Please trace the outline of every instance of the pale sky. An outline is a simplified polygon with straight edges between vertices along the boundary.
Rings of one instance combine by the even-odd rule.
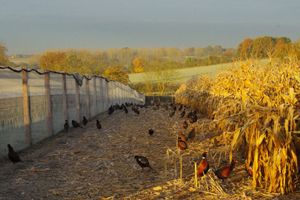
[[[131,47],[201,47],[219,44],[226,47],[236,47],[241,40],[247,37],[253,37],[265,35],[280,36],[286,36],[294,40],[300,39],[300,0],[0,0],[0,41],[6,45],[10,54],[21,53],[38,53],[47,49],[72,48],[88,48],[97,49]]]

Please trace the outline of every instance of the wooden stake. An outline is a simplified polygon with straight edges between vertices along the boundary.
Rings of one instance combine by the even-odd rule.
[[[30,146],[31,145],[32,145],[31,125],[31,120],[30,107],[30,103],[28,85],[28,74],[24,69],[22,72],[22,86],[23,104],[23,119],[24,125],[25,139],[25,143]]]
[[[91,119],[91,110],[90,95],[89,81],[90,80],[86,79],[86,99],[87,111],[87,115],[88,119]]]
[[[66,76],[65,74],[62,74],[63,95],[62,98],[63,96],[63,110],[64,118],[65,120],[69,120],[68,107],[68,100],[67,91]]]
[[[77,122],[80,122],[81,118],[81,113],[80,98],[80,87],[77,83],[75,79],[74,78],[76,93],[75,101],[76,107],[76,118]]]
[[[49,136],[53,135],[53,119],[52,106],[51,99],[50,82],[50,73],[46,73],[44,77],[45,96],[46,105],[47,109],[46,110],[46,123],[47,131]]]

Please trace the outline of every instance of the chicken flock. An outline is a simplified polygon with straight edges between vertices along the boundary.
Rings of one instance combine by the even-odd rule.
[[[152,102],[153,109],[158,111],[161,107],[169,112],[168,116],[171,118],[177,113],[179,117],[184,120],[181,127],[185,131],[192,124],[198,121],[198,115],[197,111],[190,108],[184,105],[171,103],[165,104],[161,106],[159,102],[155,103]],[[140,113],[140,108],[146,108],[146,105],[138,105],[130,103],[126,103],[121,105],[117,104],[110,106],[107,112],[109,116],[118,110],[123,112],[126,114],[129,112],[128,109],[130,106],[133,113],[138,116]],[[185,136],[184,132],[179,132],[177,138],[177,146],[180,151],[185,151],[188,147],[188,142],[194,140],[196,135],[195,127],[192,127]],[[237,162],[234,158],[229,164],[224,166],[217,169],[211,169],[219,179],[225,179],[229,177],[231,173],[234,169]],[[197,162],[197,177],[203,177],[210,170],[210,166],[207,157],[208,152],[203,152],[201,160]],[[152,167],[147,157],[140,155],[135,155],[134,158],[139,166],[143,169],[148,168],[156,172]],[[23,162],[17,152],[13,148],[10,144],[7,144],[8,150],[8,158],[12,163]],[[90,121],[83,115],[82,122],[77,122],[76,120],[72,120],[71,123],[73,128],[84,128]],[[65,120],[64,127],[64,131],[67,135],[70,129],[70,126],[68,120]],[[250,165],[245,165],[245,169],[249,176],[253,175],[252,169]],[[101,122],[96,118],[96,128],[100,130],[102,127]],[[149,136],[151,137],[155,134],[155,130],[151,127],[148,131]]]

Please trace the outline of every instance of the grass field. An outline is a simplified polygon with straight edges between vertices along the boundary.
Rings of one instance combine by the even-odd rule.
[[[226,63],[224,64],[210,65],[206,66],[192,67],[188,68],[178,69],[173,73],[172,72],[172,77],[169,77],[170,80],[175,83],[181,83],[191,79],[192,78],[196,76],[205,75],[211,76],[213,77],[219,73],[221,71],[227,70],[237,65],[235,64],[237,63]],[[145,73],[132,73],[134,74],[129,74],[129,78],[132,83],[140,83],[145,81],[146,80],[153,80],[154,82],[158,81],[158,80],[152,72],[152,75],[148,75]],[[260,61],[260,62],[264,63],[268,62],[267,58]]]
[[[184,82],[190,79],[195,76],[204,75],[214,76],[220,71],[228,69],[233,66],[233,63],[225,63],[227,64],[223,64],[204,66],[194,67],[179,69],[175,70],[173,76],[169,78],[174,82],[179,83]],[[129,74],[129,78],[132,83],[138,83],[143,82],[151,77],[153,81],[157,81],[157,80],[153,74],[149,76],[144,73],[135,73],[133,74]]]

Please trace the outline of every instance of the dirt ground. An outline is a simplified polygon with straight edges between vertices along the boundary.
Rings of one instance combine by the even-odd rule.
[[[250,186],[251,181],[243,169],[242,162],[236,168],[231,178],[225,181],[217,180],[213,173],[209,172],[207,176],[199,180],[199,185],[195,187],[194,170],[194,161],[201,156],[202,151],[209,151],[208,158],[211,166],[217,166],[224,165],[228,158],[228,145],[218,145],[215,138],[217,134],[209,131],[200,133],[196,127],[196,137],[194,141],[188,142],[189,148],[183,152],[179,152],[176,147],[177,132],[184,131],[181,127],[182,120],[177,114],[172,119],[168,115],[168,111],[163,109],[143,108],[139,116],[130,111],[128,115],[118,110],[110,116],[105,112],[97,117],[101,122],[103,128],[100,130],[96,129],[95,120],[91,121],[84,129],[71,129],[67,137],[62,133],[21,153],[21,157],[25,162],[12,165],[8,160],[0,163],[0,200],[11,200],[62,199],[66,200],[97,199],[263,199],[299,199],[298,192],[287,196],[278,196],[278,194],[266,194],[261,192],[253,191]],[[134,155],[142,155],[147,157],[154,170],[142,169],[137,165],[134,159]],[[209,119],[201,118],[198,123],[190,126],[200,126],[202,131],[208,123]],[[152,137],[148,135],[148,128],[152,128],[156,131]],[[182,179],[180,179],[180,159],[182,159]]]

